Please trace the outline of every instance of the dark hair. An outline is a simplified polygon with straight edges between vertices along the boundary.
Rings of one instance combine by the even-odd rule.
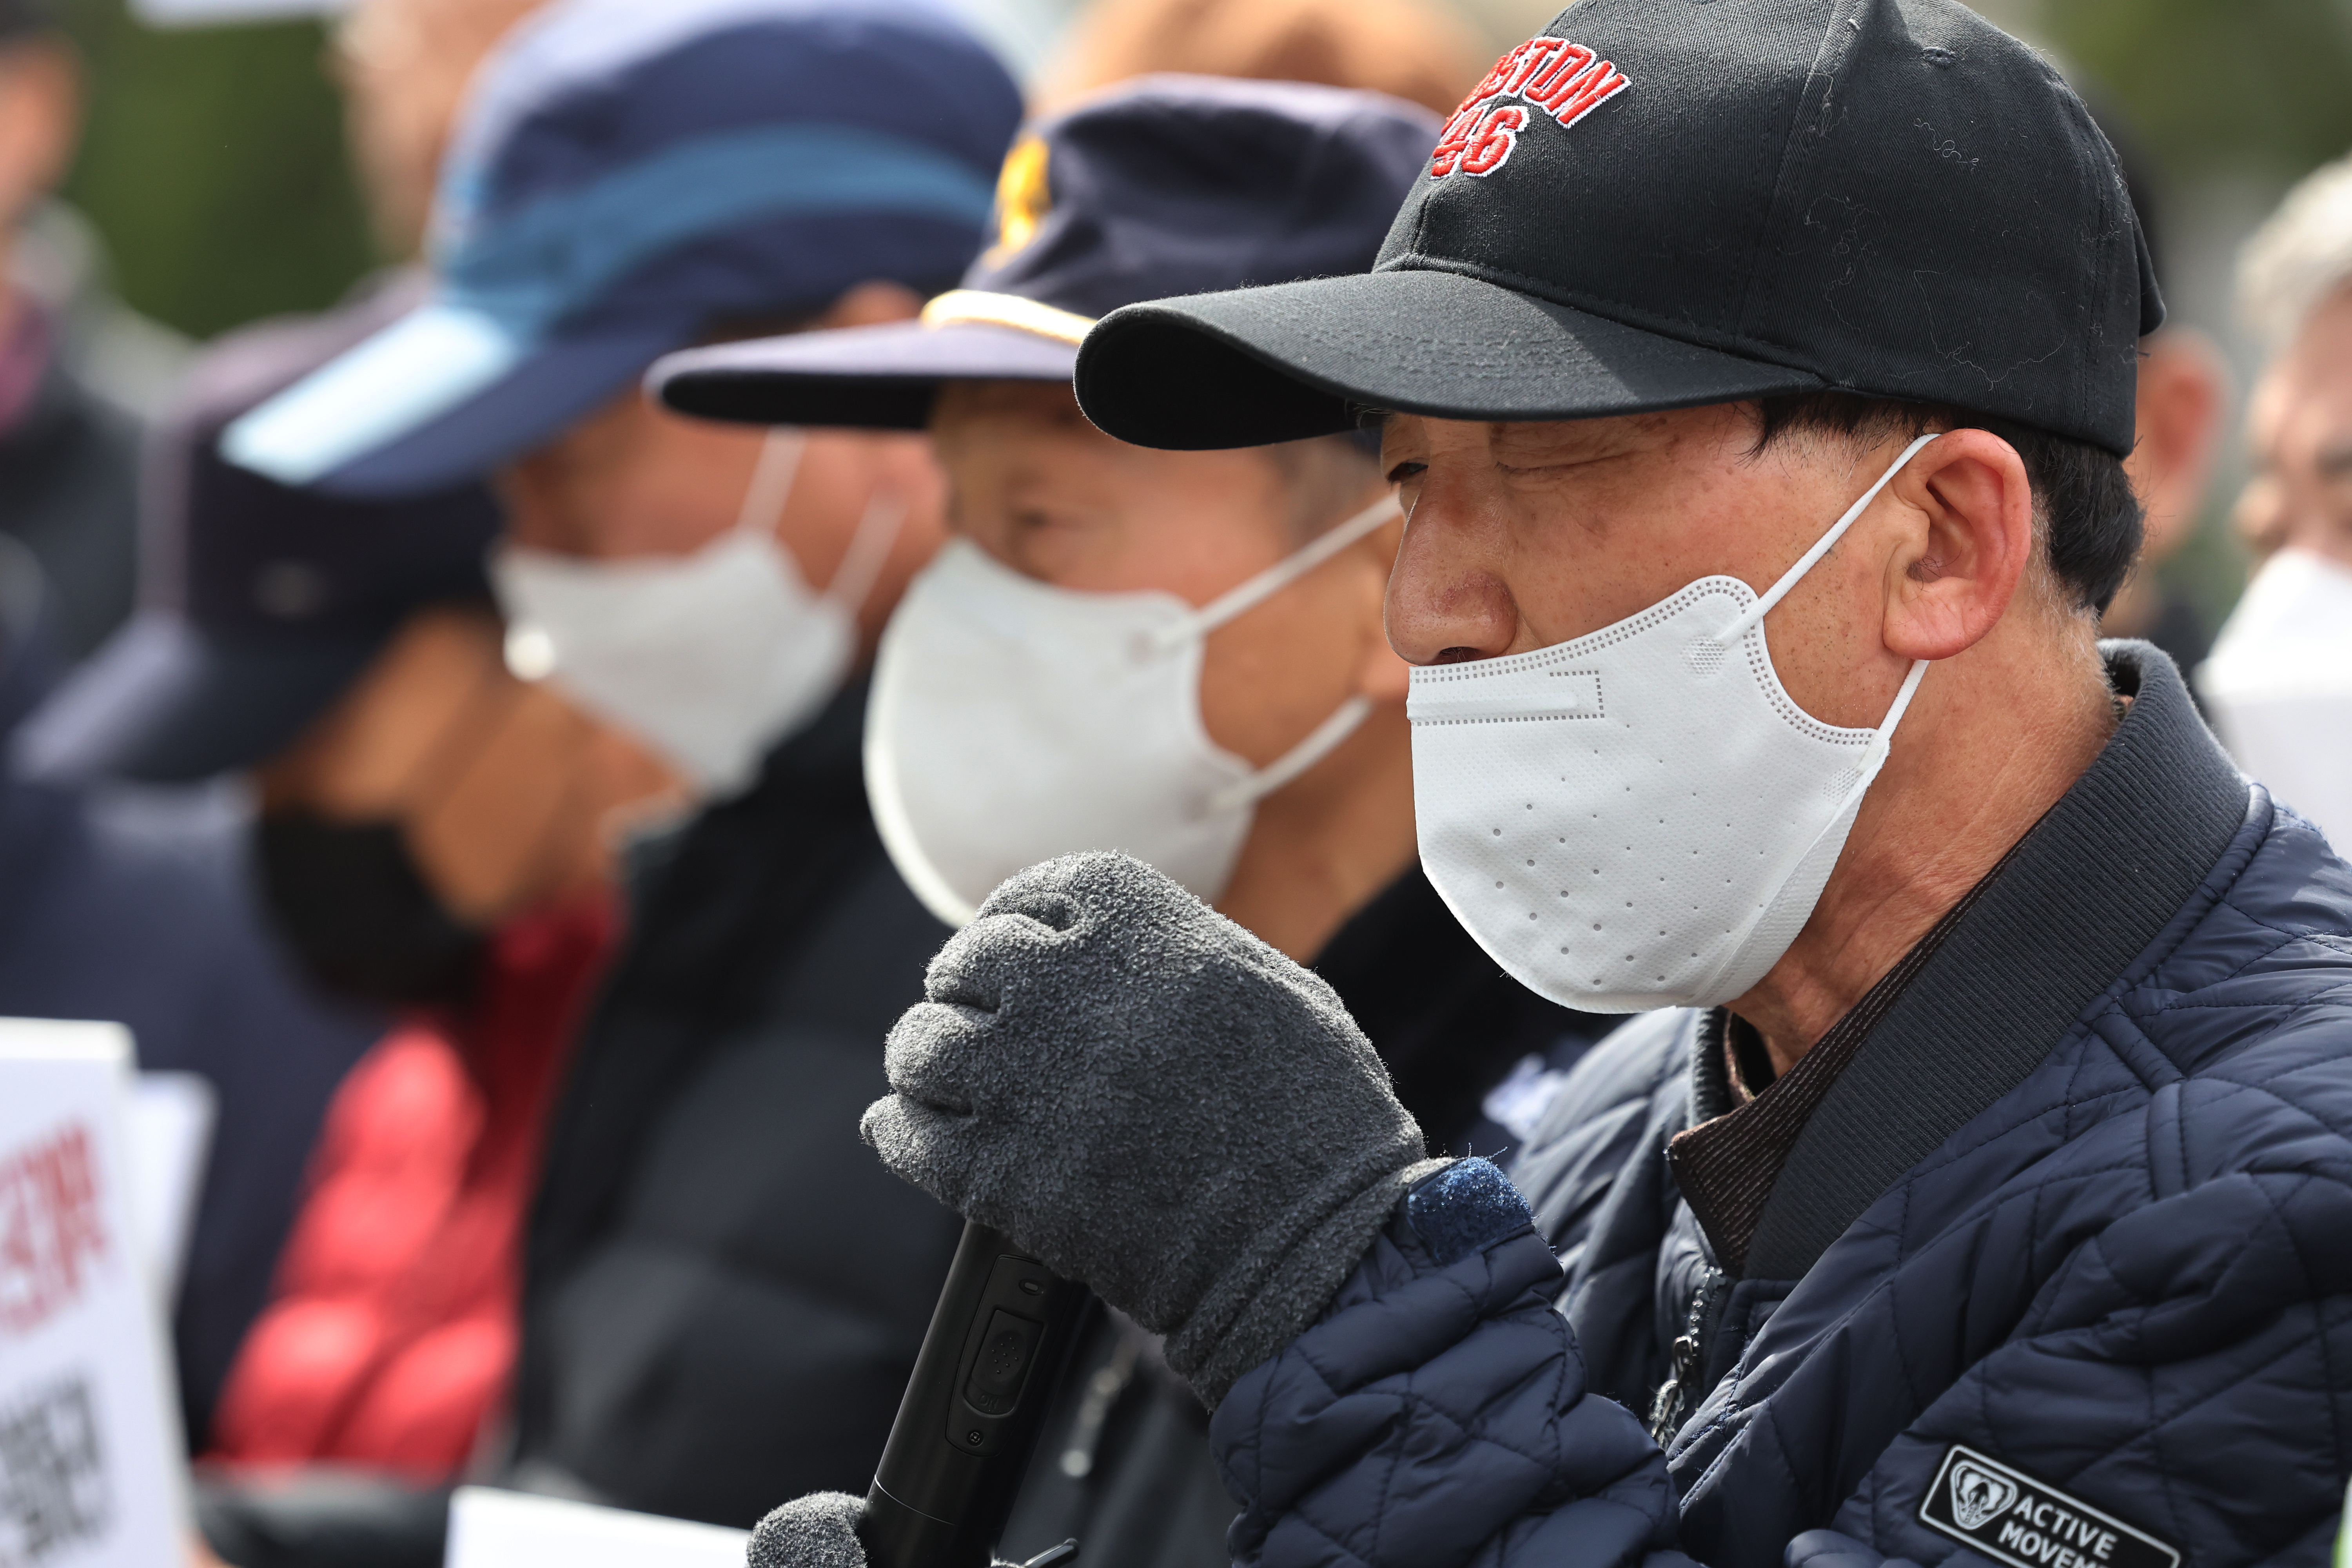
[[[2136,562],[2142,543],[2143,510],[2120,459],[2103,448],[2033,427],[1954,408],[1836,392],[1819,392],[1765,397],[1753,404],[1759,430],[1750,455],[1760,455],[1788,437],[1811,434],[1858,444],[1912,437],[1937,429],[1979,428],[1999,437],[2018,452],[2032,493],[2036,523],[2053,573],[2072,596],[2074,607],[2104,613]]]

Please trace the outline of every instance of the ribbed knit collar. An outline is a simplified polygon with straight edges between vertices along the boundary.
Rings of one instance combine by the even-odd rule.
[[[2025,1079],[2094,1000],[2145,950],[2203,880],[2244,821],[2250,801],[2246,784],[2206,729],[2170,659],[2146,642],[2103,644],[2110,684],[2133,701],[2099,757],[2013,848],[1798,1066],[1750,1104],[1733,1110],[1726,1081],[1723,1017],[1696,1031],[1692,1120],[1710,1124],[1676,1141],[1675,1174],[1725,1268],[1759,1279],[1796,1279],[1884,1192],[1959,1128]]]

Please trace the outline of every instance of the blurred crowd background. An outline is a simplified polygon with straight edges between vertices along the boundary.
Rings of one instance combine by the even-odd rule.
[[[261,317],[326,307],[398,249],[399,237],[373,234],[361,199],[335,72],[351,68],[352,47],[334,47],[335,16],[285,15],[320,6],[310,0],[64,0],[59,7],[87,68],[88,125],[53,226],[109,271],[116,297],[140,318],[113,335],[114,374],[129,396],[152,396],[168,377],[176,349]],[[2225,521],[2244,471],[2236,413],[2262,356],[2259,337],[2236,313],[2233,272],[2240,246],[2295,179],[2352,144],[2352,0],[1986,0],[1978,7],[1999,25],[2042,46],[2136,137],[2163,247],[2172,319],[2210,333],[2231,364],[2231,418],[2205,518],[2159,574],[2217,626],[2243,585],[2247,564]],[[1084,0],[977,0],[982,24],[1031,79],[1050,72]],[[1483,58],[1538,28],[1557,8],[1549,0],[1451,0]]]
[[[889,113],[871,55],[835,68],[782,19],[593,50],[722,2],[573,0],[525,50],[490,51],[531,0],[0,0],[0,1017],[121,1018],[145,1069],[201,1077],[219,1106],[173,1322],[182,1400],[209,1549],[237,1568],[438,1562],[451,1479],[496,1473],[518,1489],[744,1526],[780,1494],[863,1482],[927,1317],[953,1218],[884,1173],[853,1133],[880,1079],[873,1050],[950,915],[883,852],[861,783],[866,664],[908,580],[940,543],[940,468],[912,429],[769,431],[775,411],[673,418],[635,390],[656,353],[906,321],[953,297],[1073,317],[1054,279],[988,271],[1038,219],[1050,116],[1105,84],[1160,71],[1380,89],[1417,175],[1438,121],[1490,58],[1547,26],[1555,0],[948,0],[971,27],[923,26],[944,156],[969,164],[970,220],[819,214],[860,244],[810,245],[790,204],[688,232],[605,296],[560,244],[506,249],[481,147],[460,142],[433,248],[434,172],[472,75],[475,136],[546,142],[617,179],[654,155],[570,104],[690,101],[730,135]],[[2342,668],[2347,459],[2339,440],[2351,161],[2258,245],[2251,290],[2293,333],[2242,319],[2242,253],[2289,189],[2352,145],[2352,0],[1980,0],[1990,18],[2048,51],[2118,145],[2172,313],[2143,343],[2133,478],[2149,510],[2148,563],[2106,616],[2195,669],[2245,588],[2254,547],[2277,552],[2237,621],[2237,700],[2263,700],[2295,778],[2240,757],[2345,841],[2343,730],[2280,674]],[[1411,865],[1297,943],[1364,1018],[1398,950],[1452,942],[1462,994],[1423,986],[1372,1032],[1434,1148],[1499,1147],[1521,1088],[1556,1083],[1586,1027],[1500,980]],[[1092,1338],[1068,1414],[1085,1462],[1035,1517],[1149,1500],[1093,1533],[1108,1562],[1223,1561],[1225,1499],[1206,1461],[1205,1416],[1130,1324]],[[622,365],[609,342],[514,325],[515,360],[390,437],[360,429],[438,374],[464,380],[426,290],[466,279],[469,248],[542,268],[516,297],[566,324],[667,312]],[[1246,516],[1220,491],[1186,512],[1290,540],[1292,510],[1356,515],[1379,473],[1360,444],[1338,439]],[[374,1468],[400,1481],[314,1507],[276,1474],[320,1461]],[[1300,263],[1296,277],[1360,269],[1393,207],[1392,184],[1347,235],[1361,257]],[[1181,79],[1138,89],[1139,115],[1218,120]],[[741,649],[815,626],[789,690]],[[2268,469],[2250,489],[2246,395],[2277,350],[2265,386]],[[1066,402],[1066,366],[1049,374],[1043,427],[1105,443]],[[575,238],[673,231],[551,204]],[[1336,770],[1390,792],[1405,857],[1411,768]],[[383,384],[327,374],[390,342],[412,346]],[[950,294],[993,190],[1003,236]],[[1149,1486],[1087,1468],[1114,1429]],[[859,1269],[814,1272],[832,1226],[856,1240]],[[314,382],[344,427],[282,414]],[[1250,247],[1294,189],[1230,219]],[[322,1521],[405,1553],[320,1547]],[[707,193],[627,184],[631,213]],[[697,245],[725,242],[754,261],[696,270]],[[1047,118],[997,174],[1023,104]],[[1360,597],[1375,650],[1381,560]],[[1146,265],[1186,250],[1147,224]],[[829,1425],[770,1418],[802,1403],[835,1413]],[[1109,304],[1199,289],[1189,273]]]

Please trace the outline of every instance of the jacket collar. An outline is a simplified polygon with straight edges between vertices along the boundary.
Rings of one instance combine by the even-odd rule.
[[[2115,734],[2090,767],[2027,834],[1892,1004],[1804,1124],[1773,1184],[1747,1253],[1745,1274],[1762,1279],[1795,1279],[1906,1171],[2030,1075],[2085,1011],[2150,944],[2202,883],[2249,814],[2250,788],[2198,716],[2180,676],[2166,655],[2145,642],[2103,643],[2110,684],[2133,700]]]

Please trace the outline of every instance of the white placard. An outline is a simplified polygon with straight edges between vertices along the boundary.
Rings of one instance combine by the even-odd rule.
[[[216,1096],[210,1082],[195,1073],[172,1071],[138,1074],[127,1107],[127,1143],[131,1205],[158,1301],[166,1315],[178,1296],[216,1115]]]
[[[744,1568],[748,1531],[602,1507],[587,1503],[478,1487],[458,1488],[452,1500],[446,1568]]]
[[[184,1462],[166,1347],[134,1216],[124,1131],[133,1058],[129,1033],[119,1025],[0,1019],[0,1563],[51,1568],[167,1568],[184,1557]]]

